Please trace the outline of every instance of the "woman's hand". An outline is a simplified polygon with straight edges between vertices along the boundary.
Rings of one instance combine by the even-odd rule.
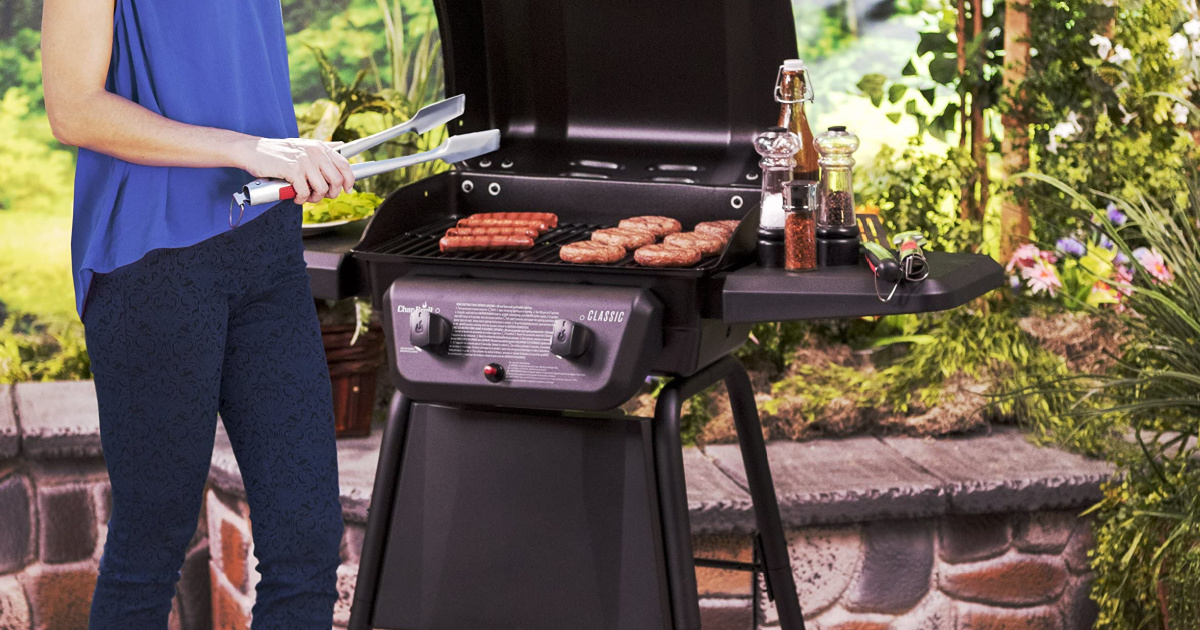
[[[283,179],[291,183],[296,192],[295,203],[316,202],[325,197],[334,198],[343,192],[350,192],[355,181],[355,177],[347,160],[336,151],[334,144],[314,140],[297,138],[286,139],[248,138],[242,142],[237,154],[240,167],[256,177]]]

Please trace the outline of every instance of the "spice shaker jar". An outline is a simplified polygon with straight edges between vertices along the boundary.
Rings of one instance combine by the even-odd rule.
[[[817,263],[815,225],[815,214],[817,182],[808,180],[790,181],[789,205],[785,214],[785,268],[790,271],[807,271],[816,269]]]
[[[852,177],[852,169],[855,163],[853,154],[859,146],[859,139],[855,134],[848,132],[844,126],[834,126],[816,137],[815,143],[819,156],[821,171],[816,231],[820,264],[828,266],[857,265],[859,258],[859,230],[856,219]]]
[[[792,171],[795,166],[794,156],[800,148],[800,138],[783,127],[773,127],[755,136],[754,148],[762,157],[760,164],[763,170],[761,204],[758,237],[759,265],[766,267],[784,267],[784,255],[785,207],[787,203],[788,185],[792,178]]]

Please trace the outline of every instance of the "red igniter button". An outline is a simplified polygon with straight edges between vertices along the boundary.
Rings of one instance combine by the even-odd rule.
[[[483,371],[485,378],[492,383],[502,381],[504,377],[504,369],[501,365],[494,363],[484,366]]]

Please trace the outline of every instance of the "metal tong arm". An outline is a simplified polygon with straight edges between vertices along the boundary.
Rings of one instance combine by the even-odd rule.
[[[393,127],[342,145],[337,150],[343,157],[350,158],[376,146],[409,132],[414,132],[420,135],[458,118],[465,112],[465,95],[462,94],[428,105],[419,110],[411,119]]]
[[[438,147],[432,150],[408,156],[399,157],[381,161],[352,164],[351,169],[357,180],[438,159],[451,163],[470,159],[493,151],[499,148],[500,134],[499,130],[488,130],[450,137]],[[251,205],[256,205],[294,198],[296,193],[291,184],[285,180],[260,178],[246,185],[241,192],[235,195],[235,203],[239,206],[247,202]]]

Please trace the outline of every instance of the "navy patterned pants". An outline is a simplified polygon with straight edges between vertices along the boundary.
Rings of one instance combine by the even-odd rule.
[[[153,250],[140,261],[94,277],[83,318],[98,398],[102,447],[112,486],[112,511],[90,617],[91,629],[165,629],[179,571],[199,516],[219,411],[244,478],[259,574],[252,622],[254,630],[327,630],[331,627],[342,531],[330,381],[303,258],[299,208],[287,201],[232,230],[186,248]]]

